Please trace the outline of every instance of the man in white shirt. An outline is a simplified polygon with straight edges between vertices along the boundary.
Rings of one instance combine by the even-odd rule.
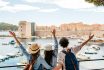
[[[65,55],[67,54],[63,53],[63,51],[68,52],[69,52],[69,48],[71,52],[73,55],[76,55],[77,52],[80,51],[83,46],[94,37],[94,35],[90,35],[88,39],[80,45],[76,47],[73,48],[73,47],[68,48],[68,46],[69,42],[67,38],[64,37],[60,39],[59,43],[60,45],[63,49],[58,55],[58,59],[57,66],[52,70],[61,70],[59,69],[67,70],[65,63]],[[76,66],[73,66],[73,69],[70,70],[79,70],[79,65],[77,63]],[[76,60],[77,60],[75,56],[74,56]],[[75,67],[78,66],[78,68]],[[72,57],[72,59],[73,59],[73,58]],[[74,65],[74,64],[73,63],[73,65]]]

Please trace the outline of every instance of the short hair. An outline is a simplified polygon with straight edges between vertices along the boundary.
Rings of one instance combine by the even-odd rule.
[[[66,37],[62,37],[59,42],[60,45],[64,48],[68,46],[69,42],[67,38]]]

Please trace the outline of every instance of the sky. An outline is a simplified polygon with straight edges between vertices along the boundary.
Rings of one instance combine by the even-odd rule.
[[[104,24],[104,7],[100,6],[101,7],[97,7],[92,4],[85,2],[85,0],[0,0],[0,22],[5,22],[13,24],[18,25],[19,21],[23,21],[34,22],[38,25],[54,25],[58,26],[64,23],[78,22],[82,22],[86,24]]]

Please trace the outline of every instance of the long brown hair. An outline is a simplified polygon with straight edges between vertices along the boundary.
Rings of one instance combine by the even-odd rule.
[[[38,53],[32,54],[31,55],[31,60],[29,60],[29,64],[26,65],[24,69],[25,70],[33,70],[34,68],[33,69],[34,64],[36,61],[40,53],[40,51],[36,52]]]
[[[40,51],[36,52],[38,53],[32,54],[31,55],[31,60],[28,62],[30,63],[37,60],[38,56],[40,55]]]

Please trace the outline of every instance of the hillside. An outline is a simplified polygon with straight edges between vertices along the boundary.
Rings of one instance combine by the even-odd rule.
[[[0,22],[0,31],[3,30],[10,30],[14,31],[18,30],[18,26],[11,24],[3,22]]]

